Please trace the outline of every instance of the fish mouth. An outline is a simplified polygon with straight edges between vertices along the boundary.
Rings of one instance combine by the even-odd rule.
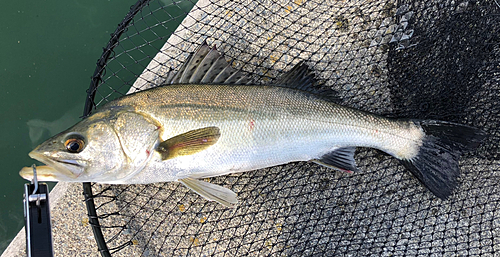
[[[37,179],[41,181],[72,181],[76,180],[83,171],[84,168],[82,164],[78,163],[76,160],[66,159],[62,159],[56,158],[47,153],[43,153],[33,151],[29,153],[30,157],[39,161],[47,165],[48,166],[39,166],[44,168],[39,171],[39,169],[37,166]],[[32,167],[28,168],[32,171],[28,171],[25,166],[20,173],[23,178],[29,177],[33,177]],[[26,174],[31,174],[30,176]]]
[[[59,163],[71,165],[71,166],[82,167],[82,165],[81,165],[74,160],[57,160],[53,159],[51,160]]]

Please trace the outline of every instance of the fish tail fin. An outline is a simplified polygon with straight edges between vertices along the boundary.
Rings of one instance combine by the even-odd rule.
[[[420,126],[425,133],[420,147],[417,154],[411,158],[401,160],[402,164],[415,176],[434,194],[441,199],[445,200],[450,196],[458,185],[458,179],[460,175],[459,158],[464,151],[476,149],[486,136],[486,133],[473,127],[449,122],[430,120],[419,120],[413,122],[417,125]]]

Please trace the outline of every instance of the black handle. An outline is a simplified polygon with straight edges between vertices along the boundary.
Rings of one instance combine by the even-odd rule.
[[[26,249],[28,257],[53,257],[53,251],[52,237],[49,202],[49,190],[47,184],[43,183],[40,183],[36,192],[34,192],[35,188],[35,184],[25,184],[25,197],[24,201],[25,215]]]

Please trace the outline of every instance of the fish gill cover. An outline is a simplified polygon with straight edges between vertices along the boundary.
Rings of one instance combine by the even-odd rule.
[[[391,117],[441,120],[465,124],[482,129],[489,135],[478,150],[463,155],[460,164],[462,174],[459,187],[448,200],[441,200],[428,191],[394,158],[373,149],[358,148],[355,157],[359,171],[352,174],[335,171],[313,163],[299,162],[238,174],[211,178],[210,182],[237,192],[240,203],[233,209],[208,201],[175,182],[144,185],[92,185],[98,219],[105,243],[99,247],[103,256],[107,248],[113,256],[169,256],[173,255],[214,256],[278,255],[335,256],[402,256],[432,255],[439,256],[474,255],[493,256],[500,251],[500,84],[500,7],[496,1],[318,1],[311,0],[279,1],[217,1],[181,2],[159,1],[139,1],[131,10],[112,37],[98,65],[89,94],[88,111],[129,92],[164,83],[170,69],[178,69],[203,42],[216,46],[236,68],[245,71],[254,83],[266,84],[274,81],[300,61],[307,63],[323,87],[329,87],[338,92],[341,104]]]

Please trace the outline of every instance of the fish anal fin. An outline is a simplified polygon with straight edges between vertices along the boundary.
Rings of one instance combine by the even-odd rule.
[[[210,201],[215,201],[225,206],[232,208],[238,203],[235,193],[229,189],[225,188],[221,186],[200,180],[192,178],[186,178],[178,180],[184,185],[200,195],[206,199]]]
[[[173,137],[166,140],[160,143],[156,149],[156,151],[160,153],[162,157],[162,160],[166,160],[174,158],[180,156],[191,155],[204,150],[213,145],[217,142],[220,136],[220,132],[219,128],[215,127],[204,127],[206,128],[195,129]]]
[[[354,154],[356,149],[355,147],[344,147],[335,150],[331,152],[324,155],[319,159],[311,160],[316,163],[330,168],[335,169],[349,173],[353,172],[358,171],[355,162],[354,158]]]

